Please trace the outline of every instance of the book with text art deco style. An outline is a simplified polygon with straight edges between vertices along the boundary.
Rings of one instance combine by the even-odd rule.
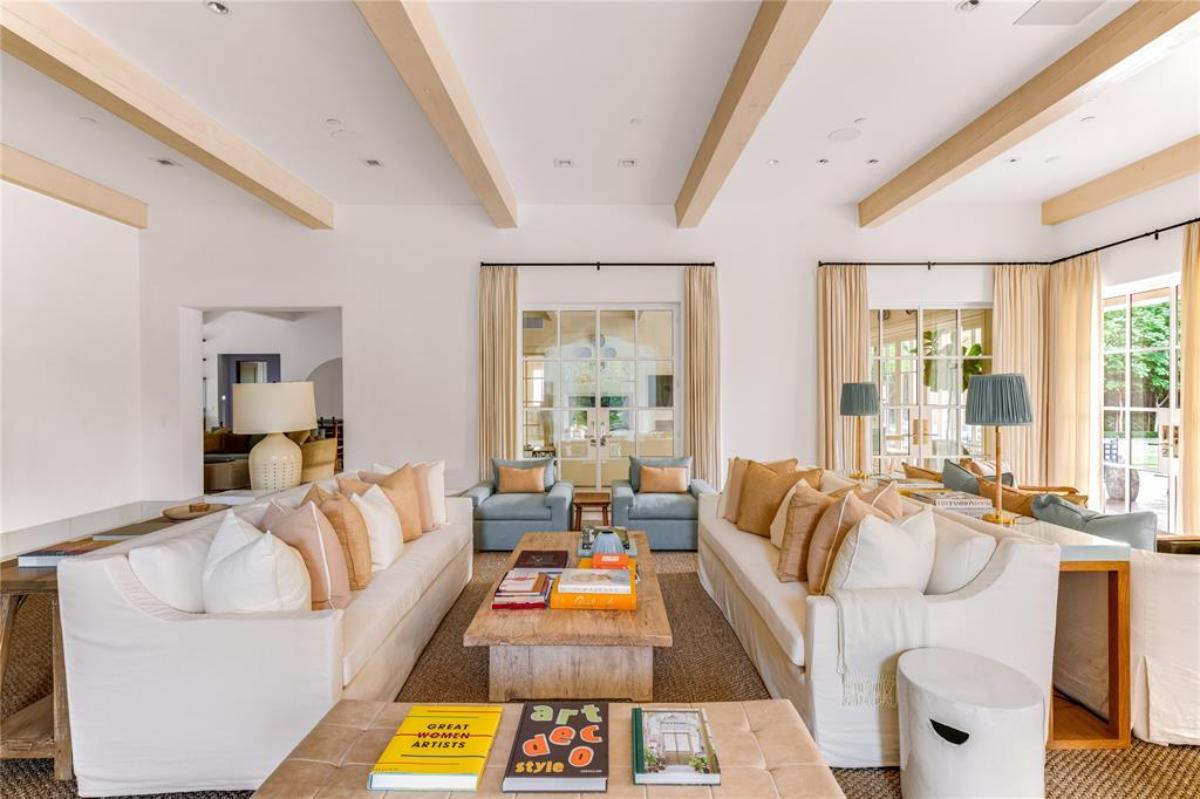
[[[501,788],[505,792],[602,792],[607,790],[609,748],[608,735],[608,704],[604,702],[571,703],[555,702],[527,702],[522,708],[519,724]]]
[[[720,768],[712,743],[704,710],[688,708],[637,708],[632,710],[632,730],[633,780],[635,784],[680,784],[713,785],[720,784]]]
[[[488,758],[503,711],[501,705],[414,705],[368,776],[368,789],[377,790],[470,791],[476,790]]]

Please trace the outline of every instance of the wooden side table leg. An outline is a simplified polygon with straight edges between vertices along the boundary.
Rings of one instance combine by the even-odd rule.
[[[602,506],[602,512],[603,522],[604,526],[610,526],[610,520],[609,505],[606,504]]]
[[[22,595],[4,594],[0,596],[0,686],[2,686],[8,658],[10,653],[10,645],[14,629],[17,610],[21,603]]]
[[[1130,583],[1129,562],[1120,562],[1116,568],[1108,573],[1108,607],[1109,719],[1110,733],[1118,740],[1121,747],[1129,747],[1131,730],[1130,661]]]
[[[56,596],[51,599],[53,666],[53,711],[54,733],[54,777],[59,780],[71,780],[74,775],[68,708],[64,653],[59,602]]]

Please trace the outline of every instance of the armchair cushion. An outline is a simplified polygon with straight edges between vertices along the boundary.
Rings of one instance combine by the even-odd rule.
[[[544,490],[549,491],[556,481],[556,476],[553,457],[549,457],[543,458],[511,459],[492,458],[492,477],[491,484],[493,492],[499,491],[499,473],[500,467],[505,467],[523,469],[535,469],[544,466]]]
[[[696,519],[698,515],[698,500],[690,493],[639,493],[634,498],[628,514],[631,519]]]
[[[1106,515],[1075,505],[1063,497],[1052,494],[1041,494],[1032,501],[1032,515],[1037,519],[1113,540],[1127,543],[1134,548],[1154,552],[1156,547],[1157,525],[1157,515],[1151,511]]]
[[[475,518],[497,520],[551,520],[552,510],[544,493],[510,493],[506,494],[493,494],[475,508]]]
[[[641,466],[666,467],[686,467],[690,478],[692,462],[692,456],[683,457],[650,457],[644,458],[630,457],[630,474],[629,483],[635,493],[640,491],[641,471]]]

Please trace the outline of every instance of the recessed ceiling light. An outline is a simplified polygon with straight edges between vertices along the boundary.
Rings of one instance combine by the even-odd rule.
[[[861,136],[861,132],[858,128],[852,127],[847,127],[834,130],[827,136],[828,140],[835,142],[842,143],[854,140]]]
[[[157,164],[164,167],[179,167],[181,164],[172,160],[172,159],[165,157],[153,157],[150,159]]]
[[[873,158],[866,160],[866,163],[870,165],[874,165],[879,163],[879,159]]]
[[[854,120],[854,125],[859,125],[867,121],[867,118],[863,117],[859,117]]]
[[[217,0],[203,0],[205,7],[214,14],[223,16],[228,14],[232,11],[227,5]]]
[[[981,0],[963,0],[955,6],[956,11],[963,12],[968,12],[976,10],[979,7]]]
[[[332,126],[342,126],[342,120],[332,117],[325,119],[326,124]]]
[[[369,168],[380,168],[384,166],[383,162],[379,159],[373,158],[366,159],[362,159],[361,163],[365,166]]]
[[[637,160],[632,158],[622,158],[617,160],[617,166],[621,168],[632,168],[637,166]]]
[[[643,121],[641,118],[636,117],[629,119],[629,124],[635,126],[640,125]]]
[[[1052,163],[1060,159],[1060,156],[1056,155],[1052,155],[1044,159],[1044,163]]]
[[[553,165],[557,168],[570,168],[574,166],[573,159],[557,158],[553,160]]]
[[[84,115],[77,118],[82,122],[90,125],[94,125],[98,124],[98,120],[93,117]]]
[[[778,166],[782,162],[778,159],[771,158],[773,159],[768,159],[765,163],[769,166]]]
[[[830,163],[829,159],[825,158],[821,158],[817,160],[817,164],[824,165]]]
[[[1018,162],[1020,158],[1016,157],[1011,157],[1006,160],[1010,164],[1014,164]]]
[[[1084,123],[1088,123],[1094,121],[1097,117],[1094,115],[1088,115],[1081,118],[1080,121]]]

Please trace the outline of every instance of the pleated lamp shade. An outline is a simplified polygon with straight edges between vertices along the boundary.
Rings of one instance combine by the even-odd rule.
[[[876,384],[871,382],[852,382],[842,384],[840,404],[840,414],[844,416],[871,416],[879,413],[879,396]]]
[[[1030,396],[1024,375],[1014,373],[1010,374],[979,375],[971,376],[968,386],[964,423],[972,425],[1007,426],[1027,425],[1032,423],[1032,412]]]

